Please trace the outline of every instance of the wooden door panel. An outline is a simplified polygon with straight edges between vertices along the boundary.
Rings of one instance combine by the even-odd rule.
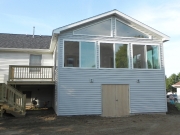
[[[124,116],[128,115],[129,113],[129,90],[128,85],[116,85],[116,112],[117,116],[116,114],[117,117]]]
[[[102,85],[102,102],[103,106],[102,115],[108,117],[112,117],[116,115],[115,104],[115,90],[113,85]]]
[[[129,86],[127,85],[102,85],[102,116],[111,117],[119,117],[129,115]]]

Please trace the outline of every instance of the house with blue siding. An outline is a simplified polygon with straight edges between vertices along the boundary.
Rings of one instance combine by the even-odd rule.
[[[14,48],[9,49],[1,47],[0,51],[0,55],[6,51],[7,55],[3,55],[5,58],[0,60],[5,63],[6,67],[1,75],[1,83],[5,83],[9,87],[14,87],[19,91],[27,95],[28,93],[28,103],[26,98],[26,104],[31,103],[33,98],[37,97],[39,107],[43,106],[45,103],[49,103],[49,107],[53,107],[58,116],[81,115],[99,115],[107,117],[116,117],[125,116],[133,114],[146,113],[165,113],[167,110],[165,82],[164,78],[165,74],[164,68],[163,43],[169,40],[168,36],[156,30],[145,24],[122,13],[117,10],[113,10],[108,12],[58,28],[53,30],[49,46],[45,49],[33,48],[18,49]],[[24,55],[28,54],[28,60],[20,60],[26,63],[18,67],[18,58],[16,65],[4,61],[7,56],[10,60],[16,53],[19,55]],[[48,65],[42,65],[42,63],[46,63]],[[5,75],[7,79],[2,79]],[[33,86],[33,90],[28,88]],[[5,70],[7,74],[3,75]],[[0,69],[2,69],[1,64]],[[46,92],[43,91],[44,88]]]

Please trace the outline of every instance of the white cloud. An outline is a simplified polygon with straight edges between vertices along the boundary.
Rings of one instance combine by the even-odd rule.
[[[132,16],[138,20],[150,26],[167,35],[170,36],[170,41],[164,44],[164,49],[165,67],[165,71],[167,76],[169,76],[173,73],[179,73],[180,71],[180,62],[178,65],[178,63],[180,56],[180,38],[176,38],[179,37],[180,37],[180,1],[170,1],[164,4],[160,5],[159,5],[156,7],[154,7],[146,5],[142,5],[141,8],[135,11]]]

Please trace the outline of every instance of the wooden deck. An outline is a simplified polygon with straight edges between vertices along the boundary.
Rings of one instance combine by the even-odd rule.
[[[26,85],[30,84],[31,85],[54,85],[55,83],[55,81],[8,81],[7,83],[11,85]]]
[[[19,85],[25,85],[29,84],[32,85],[39,85],[37,84],[44,85],[53,85],[55,84],[54,77],[54,73],[53,66],[35,66],[17,65],[10,65],[9,68],[9,79],[7,83],[11,85],[11,84],[14,85],[18,84]]]

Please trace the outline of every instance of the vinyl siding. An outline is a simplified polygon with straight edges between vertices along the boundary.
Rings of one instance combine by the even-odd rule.
[[[144,113],[165,112],[167,111],[165,91],[164,69],[163,54],[163,47],[160,40],[140,39],[130,38],[110,37],[90,36],[84,35],[81,36],[77,35],[73,35],[73,29],[62,32],[59,37],[58,48],[58,61],[59,59],[58,68],[58,75],[57,73],[58,80],[58,115],[102,115],[101,88],[101,84],[129,84],[130,106],[130,113]],[[99,69],[99,50],[98,43],[99,41],[116,42],[136,43],[148,43],[150,44],[155,43],[160,45],[160,52],[161,60],[160,58],[161,65],[161,69],[157,70],[137,69]],[[97,52],[97,69],[70,68],[63,68],[63,40],[67,39],[72,40],[92,41],[96,41]],[[89,83],[89,79],[93,79],[94,81],[93,83]],[[130,58],[130,65],[132,68],[132,58]],[[140,80],[140,83],[137,83],[137,80]],[[133,50],[130,48],[130,53]],[[114,28],[114,22],[113,25]]]
[[[9,65],[29,65],[29,62],[30,54],[26,53],[20,53],[4,52],[0,52],[0,83],[6,83],[8,79]],[[42,66],[52,66],[52,54],[42,54]]]
[[[59,112],[57,112],[58,108],[57,110],[58,106],[58,97],[57,99],[58,93],[58,65],[57,67],[58,61],[57,56],[58,48],[56,47],[53,53],[53,59],[54,65],[53,63],[54,67],[54,75],[55,83],[55,87],[53,95],[54,103],[53,104],[53,108],[56,114]]]

